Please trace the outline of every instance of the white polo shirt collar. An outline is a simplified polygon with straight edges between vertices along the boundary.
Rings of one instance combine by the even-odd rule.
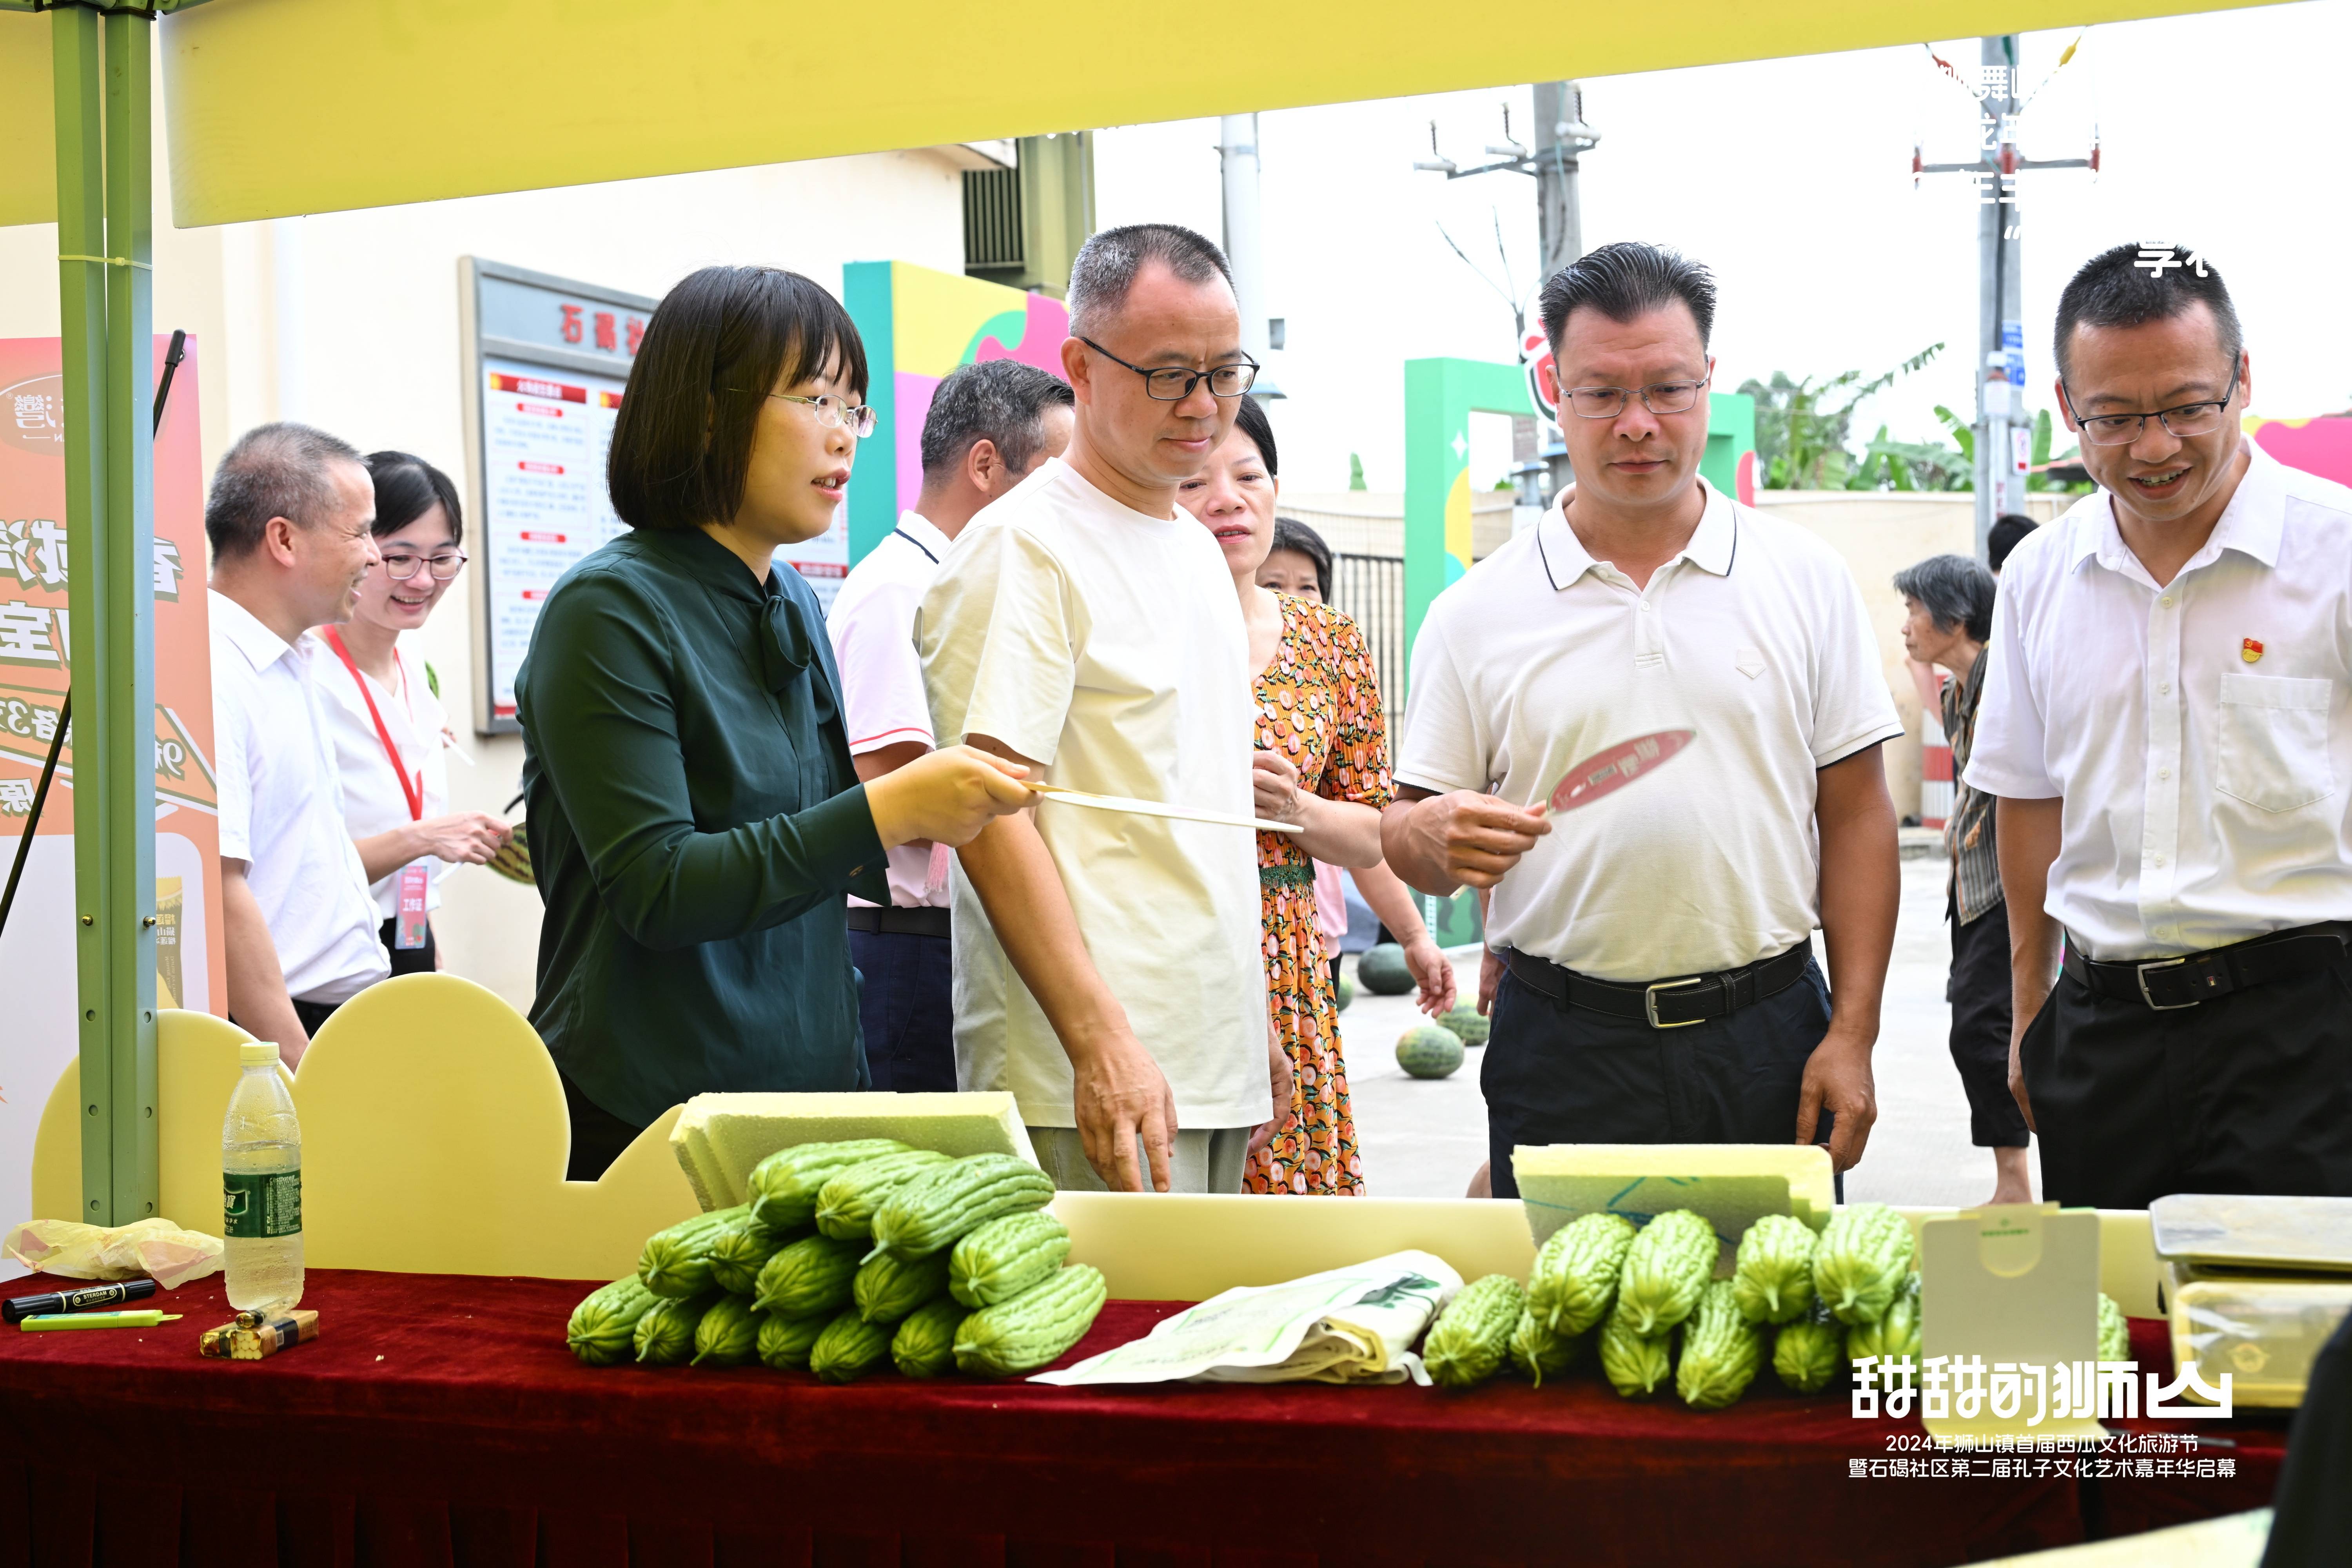
[[[2250,458],[2248,468],[2205,544],[2181,567],[2182,576],[2215,562],[2224,551],[2235,551],[2268,568],[2276,567],[2284,538],[2285,489],[2280,463],[2251,440],[2242,442]],[[2121,534],[2111,492],[2104,489],[2095,493],[2095,506],[2080,520],[2071,543],[2074,568],[2088,560],[2138,583],[2152,592],[2161,591]]]
[[[215,590],[208,601],[213,627],[245,657],[257,675],[297,649],[236,600]]]
[[[902,511],[894,529],[892,537],[903,544],[910,545],[928,558],[929,565],[934,568],[944,559],[952,543],[944,533],[919,512],[910,510]]]
[[[1686,561],[1720,578],[1728,575],[1737,552],[1738,520],[1734,504],[1702,476],[1696,481],[1706,500],[1701,521],[1683,550],[1653,574],[1654,584],[1668,574],[1677,563]],[[1538,553],[1555,592],[1564,592],[1590,572],[1600,570],[1603,577],[1631,586],[1631,580],[1611,565],[1595,561],[1564,517],[1564,498],[1555,500],[1539,521],[1537,531]]]

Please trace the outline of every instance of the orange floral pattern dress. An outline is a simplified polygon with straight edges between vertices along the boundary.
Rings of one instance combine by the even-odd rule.
[[[1253,1193],[1360,1195],[1366,1191],[1357,1145],[1330,974],[1317,921],[1312,861],[1287,834],[1258,834],[1264,946],[1271,1020],[1289,1057],[1295,1081],[1291,1102],[1273,1141],[1255,1156],[1243,1179]],[[1301,788],[1326,799],[1385,807],[1392,795],[1384,718],[1370,654],[1359,627],[1346,614],[1292,595],[1277,595],[1284,620],[1276,654],[1254,684],[1259,712],[1255,745],[1282,753],[1297,771]]]

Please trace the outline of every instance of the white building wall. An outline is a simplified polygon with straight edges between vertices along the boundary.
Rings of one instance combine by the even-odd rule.
[[[301,418],[368,450],[405,448],[443,468],[465,486],[458,260],[467,254],[658,298],[685,273],[711,263],[766,263],[802,271],[838,292],[844,262],[894,258],[954,272],[962,268],[960,150],[895,153],[182,231],[168,227],[160,136],[154,324],[159,332],[184,326],[198,338],[205,472],[240,431],[275,418]],[[448,967],[526,1008],[531,998],[541,906],[535,890],[471,868],[446,880],[436,927]],[[451,808],[501,812],[520,786],[521,739],[471,734],[473,572],[422,635],[465,753],[450,760]],[[58,331],[55,226],[0,229],[0,336],[54,336]]]

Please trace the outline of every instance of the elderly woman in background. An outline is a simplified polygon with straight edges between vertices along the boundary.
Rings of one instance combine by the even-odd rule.
[[[1353,868],[1352,877],[1360,895],[1401,947],[1409,971],[1418,984],[1417,1005],[1433,1016],[1442,1016],[1455,1004],[1456,985],[1454,971],[1429,931],[1406,886],[1381,861]],[[1255,575],[1258,587],[1324,605],[1332,603],[1332,552],[1318,531],[1294,518],[1276,518],[1270,552]],[[1341,941],[1349,926],[1344,894],[1349,873],[1335,864],[1316,860],[1314,895],[1318,928],[1335,986],[1340,975]]]
[[[1291,1070],[1287,1105],[1279,1095],[1265,1141],[1253,1149],[1243,1184],[1251,1192],[1361,1195],[1365,1190],[1338,1028],[1336,996],[1317,917],[1312,856],[1345,866],[1370,866],[1380,861],[1379,811],[1391,799],[1384,721],[1368,649],[1352,619],[1322,605],[1260,587],[1256,578],[1273,543],[1277,459],[1272,430],[1261,405],[1244,397],[1231,435],[1212,453],[1202,474],[1180,487],[1178,500],[1218,540],[1240,597],[1259,715],[1254,760],[1255,808],[1260,816],[1299,825],[1297,833],[1260,832],[1258,844],[1270,1026]]]
[[[1990,1203],[2032,1202],[2028,1127],[2008,1084],[2011,1030],[2011,946],[1996,850],[1994,799],[1962,783],[1972,746],[1973,729],[1984,684],[1996,583],[1990,570],[1972,559],[1948,554],[1929,558],[1896,574],[1893,582],[1907,608],[1902,635],[1922,701],[1939,707],[1943,731],[1951,749],[1955,795],[1945,830],[1948,858],[1948,917],[1951,923],[1951,956],[1947,994],[1951,1006],[1950,1050],[1969,1102],[1972,1142],[1993,1151],[1997,1179]]]

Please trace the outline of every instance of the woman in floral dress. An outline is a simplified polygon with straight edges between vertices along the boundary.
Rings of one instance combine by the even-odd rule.
[[[1231,437],[1213,453],[1202,476],[1180,488],[1179,500],[1214,534],[1234,578],[1248,631],[1259,712],[1254,779],[1258,816],[1300,825],[1297,833],[1260,832],[1258,841],[1270,1026],[1291,1068],[1292,1091],[1245,1168],[1244,1187],[1252,1192],[1360,1195],[1365,1191],[1338,1028],[1336,997],[1317,921],[1311,857],[1342,866],[1369,867],[1380,861],[1379,813],[1391,798],[1384,721],[1369,649],[1353,620],[1337,610],[1256,586],[1256,573],[1271,549],[1276,487],[1274,436],[1262,407],[1244,397]]]

